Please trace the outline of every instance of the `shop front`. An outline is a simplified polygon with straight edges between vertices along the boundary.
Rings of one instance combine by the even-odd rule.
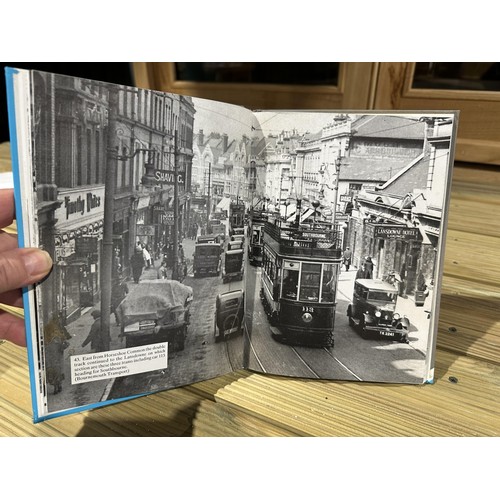
[[[56,284],[56,294],[57,306],[61,311],[62,320],[67,324],[79,317],[84,308],[94,306],[99,300],[99,281],[100,271],[99,264],[102,251],[104,188],[91,188],[85,191],[80,188],[78,192],[62,191],[58,195],[62,203],[55,213],[57,221],[54,228]]]

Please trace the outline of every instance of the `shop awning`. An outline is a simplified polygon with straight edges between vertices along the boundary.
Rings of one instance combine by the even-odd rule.
[[[221,211],[226,210],[229,212],[230,202],[231,204],[231,199],[226,197],[224,199],[223,197],[217,205],[216,204],[216,209],[221,210]]]

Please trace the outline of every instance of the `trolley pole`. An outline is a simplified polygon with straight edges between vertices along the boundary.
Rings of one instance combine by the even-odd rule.
[[[332,220],[333,226],[334,231],[336,222],[338,197],[339,181],[340,168],[342,163],[341,154],[340,149],[337,157],[335,160],[335,173],[334,196],[334,202]]]
[[[174,175],[175,179],[174,184],[174,232],[173,243],[174,247],[173,252],[173,260],[172,279],[176,281],[179,277],[179,269],[178,260],[179,254],[178,250],[179,242],[179,211],[178,200],[179,196],[178,189],[178,173],[177,150],[177,129],[174,132],[174,150],[173,154],[174,162]]]
[[[210,226],[209,222],[210,214],[211,197],[210,192],[211,188],[210,183],[211,185],[211,162],[209,162],[208,181],[207,200],[206,215],[207,213],[206,230],[206,234],[210,234]]]

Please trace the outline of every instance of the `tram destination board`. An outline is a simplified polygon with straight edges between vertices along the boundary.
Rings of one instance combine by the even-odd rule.
[[[20,246],[44,248],[56,263],[48,275],[23,293],[34,422],[102,406],[203,381],[243,369],[276,376],[380,383],[421,384],[433,381],[445,234],[458,115],[455,111],[419,111],[251,110],[231,104],[41,72],[6,68],[15,201]],[[106,126],[88,119],[88,108],[107,118]],[[75,162],[59,161],[74,151]],[[72,134],[67,133],[67,122],[72,122]]]

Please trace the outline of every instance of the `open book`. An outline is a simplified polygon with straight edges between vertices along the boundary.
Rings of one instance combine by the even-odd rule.
[[[51,254],[55,265],[46,280],[24,291],[24,304],[34,411],[34,422],[212,378],[239,369],[292,377],[413,384],[432,383],[446,225],[457,122],[457,112],[289,111],[255,111],[225,103],[41,72],[6,69],[19,245],[42,247]]]

